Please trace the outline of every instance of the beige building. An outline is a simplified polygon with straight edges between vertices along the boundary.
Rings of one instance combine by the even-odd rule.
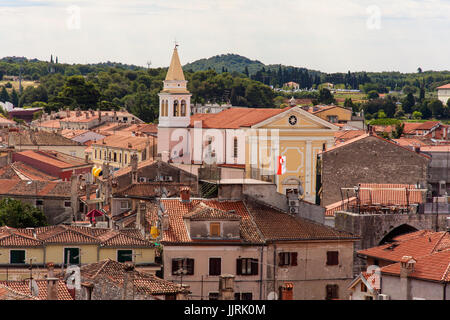
[[[111,135],[101,140],[96,142],[91,145],[91,159],[95,167],[101,168],[104,163],[108,163],[115,170],[129,166],[131,162],[131,155],[136,154],[139,162],[156,157],[156,138],[149,136],[139,136]]]
[[[356,238],[347,233],[338,231],[315,222],[291,215],[268,206],[247,201],[224,201],[190,198],[188,193],[182,191],[180,199],[161,199],[162,210],[154,210],[149,217],[150,224],[160,228],[161,233],[158,239],[164,247],[163,262],[165,279],[190,286],[191,299],[218,299],[219,274],[235,274],[234,287],[235,300],[264,300],[273,298],[302,300],[303,299],[347,299],[346,286],[352,279],[353,244]]]
[[[66,267],[70,265],[81,265],[93,263],[102,260],[109,259],[121,262],[131,261],[135,263],[138,268],[144,269],[153,273],[160,268],[155,262],[155,249],[152,243],[144,239],[137,230],[130,229],[122,231],[106,229],[61,225],[36,228],[17,229],[6,227],[0,227],[0,280],[20,280],[30,276],[32,271],[34,278],[41,278],[46,270],[42,268],[49,262],[53,262],[55,266]],[[29,266],[34,268],[30,271]]]

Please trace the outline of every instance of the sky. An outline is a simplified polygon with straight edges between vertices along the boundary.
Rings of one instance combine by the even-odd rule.
[[[424,70],[450,70],[450,0],[308,0],[96,0],[0,0],[0,56],[22,56],[49,61],[51,53],[62,63],[93,63],[110,61],[145,66],[150,62],[152,67],[168,67],[175,40],[179,45],[179,53],[182,64],[220,54],[233,53],[268,64],[283,64],[329,72],[366,71],[388,71],[415,72],[419,66]]]

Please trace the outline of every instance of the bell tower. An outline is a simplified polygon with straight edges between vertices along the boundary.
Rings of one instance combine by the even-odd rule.
[[[185,128],[189,126],[190,122],[190,99],[191,95],[187,89],[187,82],[185,79],[178,54],[177,47],[179,45],[175,45],[170,65],[164,82],[163,89],[159,94],[159,123],[158,127]]]

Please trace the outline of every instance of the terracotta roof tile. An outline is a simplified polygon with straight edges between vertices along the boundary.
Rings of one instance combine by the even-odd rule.
[[[2,186],[0,190],[0,194],[13,196],[16,195],[36,195],[42,197],[50,196],[63,197],[70,197],[71,193],[70,186],[70,182],[64,181],[50,181],[36,180],[32,181],[16,180],[0,179],[0,185]]]
[[[190,124],[193,128],[196,121],[202,121],[202,128],[221,128],[236,129],[242,127],[249,127],[281,113],[286,111],[291,108],[278,109],[264,108],[249,108],[233,107],[217,113],[205,114],[198,114],[192,115]]]
[[[416,263],[415,261],[413,272],[408,275],[408,277],[412,278],[435,281],[444,282],[450,282],[450,250],[447,249],[443,251],[437,252],[416,258],[415,257]],[[395,263],[384,267],[381,270],[382,274],[400,275],[401,263]]]
[[[358,254],[395,262],[401,261],[404,256],[411,256],[416,259],[423,256],[442,250],[450,249],[450,235],[446,232],[428,232],[421,235],[418,234],[411,236],[411,238],[406,237],[397,241],[379,246],[358,251]]]
[[[22,281],[0,281],[0,285],[6,286],[22,294],[29,295],[30,293],[29,280]],[[64,281],[60,280],[58,282],[58,300],[73,300],[73,299]],[[38,294],[36,298],[39,300],[47,300],[47,280],[35,280],[38,287]]]
[[[137,293],[142,294],[155,295],[172,294],[183,293],[187,291],[179,286],[179,285],[167,280],[161,279],[153,275],[135,270],[132,270],[132,275],[134,287]],[[125,264],[108,259],[100,262],[87,265],[81,267],[81,276],[86,281],[92,280],[103,276],[108,278],[122,288],[126,272],[125,269]]]
[[[209,206],[203,202],[198,203],[190,212],[184,215],[184,218],[188,218],[193,221],[197,221],[210,220],[212,219],[217,220],[228,220],[235,221],[235,220],[239,221],[241,218],[240,216],[231,212],[228,212],[215,208]]]
[[[448,84],[447,84],[437,87],[437,89],[450,89],[450,83]]]
[[[96,142],[91,145],[94,146],[103,147],[105,146],[123,149],[142,150],[148,146],[146,145],[155,145],[155,138],[150,136],[148,137],[140,137],[125,135],[110,135],[101,140]]]
[[[25,233],[23,233],[16,229],[7,227],[0,227],[0,247],[35,247],[44,245],[42,241],[31,236]]]
[[[341,231],[310,220],[294,217],[286,213],[262,204],[252,203],[248,202],[247,206],[258,228],[266,240],[313,240],[326,239],[333,240],[356,239],[358,238],[346,232]]]
[[[180,199],[162,199],[161,201],[165,208],[165,212],[169,217],[169,229],[163,232],[163,237],[162,242],[167,243],[192,243],[183,220],[184,216],[191,212],[200,202],[202,202],[209,207],[227,212],[234,210],[234,214],[235,214],[241,217],[240,231],[241,238],[240,242],[247,243],[260,243],[262,240],[255,224],[254,224],[250,215],[242,201],[228,201],[206,200],[193,199],[189,202],[181,202]],[[148,213],[147,218],[150,223],[155,223],[156,218],[156,214],[155,210],[152,210]]]
[[[132,184],[122,189],[115,192],[113,196],[120,197],[143,197],[148,198],[153,197],[157,197],[161,196],[163,191],[166,195],[166,197],[171,197],[179,195],[180,187],[185,185],[183,183],[173,182],[148,182],[146,183],[142,183]]]

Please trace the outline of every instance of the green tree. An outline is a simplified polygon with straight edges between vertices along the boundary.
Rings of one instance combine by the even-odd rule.
[[[86,82],[83,76],[76,75],[68,77],[61,92],[59,94],[60,97],[67,98],[71,100],[73,106],[81,107],[82,109],[86,109],[96,107],[98,101],[100,96],[100,93],[92,82]]]
[[[416,93],[417,91],[417,87],[409,85],[405,85],[402,90],[404,94],[408,94],[407,95],[411,93],[412,94]]]
[[[387,117],[387,116],[383,109],[380,109],[377,114],[377,118],[379,119],[383,119]]]
[[[402,135],[404,131],[404,128],[405,124],[403,123],[399,124],[396,124],[395,129],[392,133],[392,137],[395,139],[399,139]]]
[[[400,106],[398,106],[394,115],[395,118],[400,118],[405,116],[405,112],[404,112],[402,107]]]
[[[418,111],[414,111],[412,114],[412,118],[416,120],[418,120],[422,119],[422,113]]]
[[[379,98],[379,95],[377,91],[373,90],[372,89],[369,93],[368,91],[367,97],[370,101],[371,100]]]
[[[7,226],[15,228],[20,228],[35,227],[46,226],[47,222],[46,217],[43,212],[30,204],[21,202],[21,201],[9,198],[6,198],[0,201],[0,226]]]
[[[11,102],[15,108],[16,107],[17,107],[19,103],[19,98],[17,93],[15,89],[13,88],[12,92],[11,93]]]
[[[443,116],[444,108],[443,104],[440,100],[436,99],[429,101],[428,108],[431,110],[433,117],[437,118]]]
[[[408,93],[406,97],[402,102],[402,106],[405,113],[411,113],[416,102],[415,103],[415,99],[412,93]]]
[[[6,86],[3,86],[1,91],[0,94],[0,102],[8,102],[6,101],[10,102],[10,100],[11,100],[9,95],[5,87]]]
[[[327,88],[322,88],[319,92],[319,96],[318,101],[319,103],[328,104],[334,103],[336,102],[335,99],[331,93]]]

